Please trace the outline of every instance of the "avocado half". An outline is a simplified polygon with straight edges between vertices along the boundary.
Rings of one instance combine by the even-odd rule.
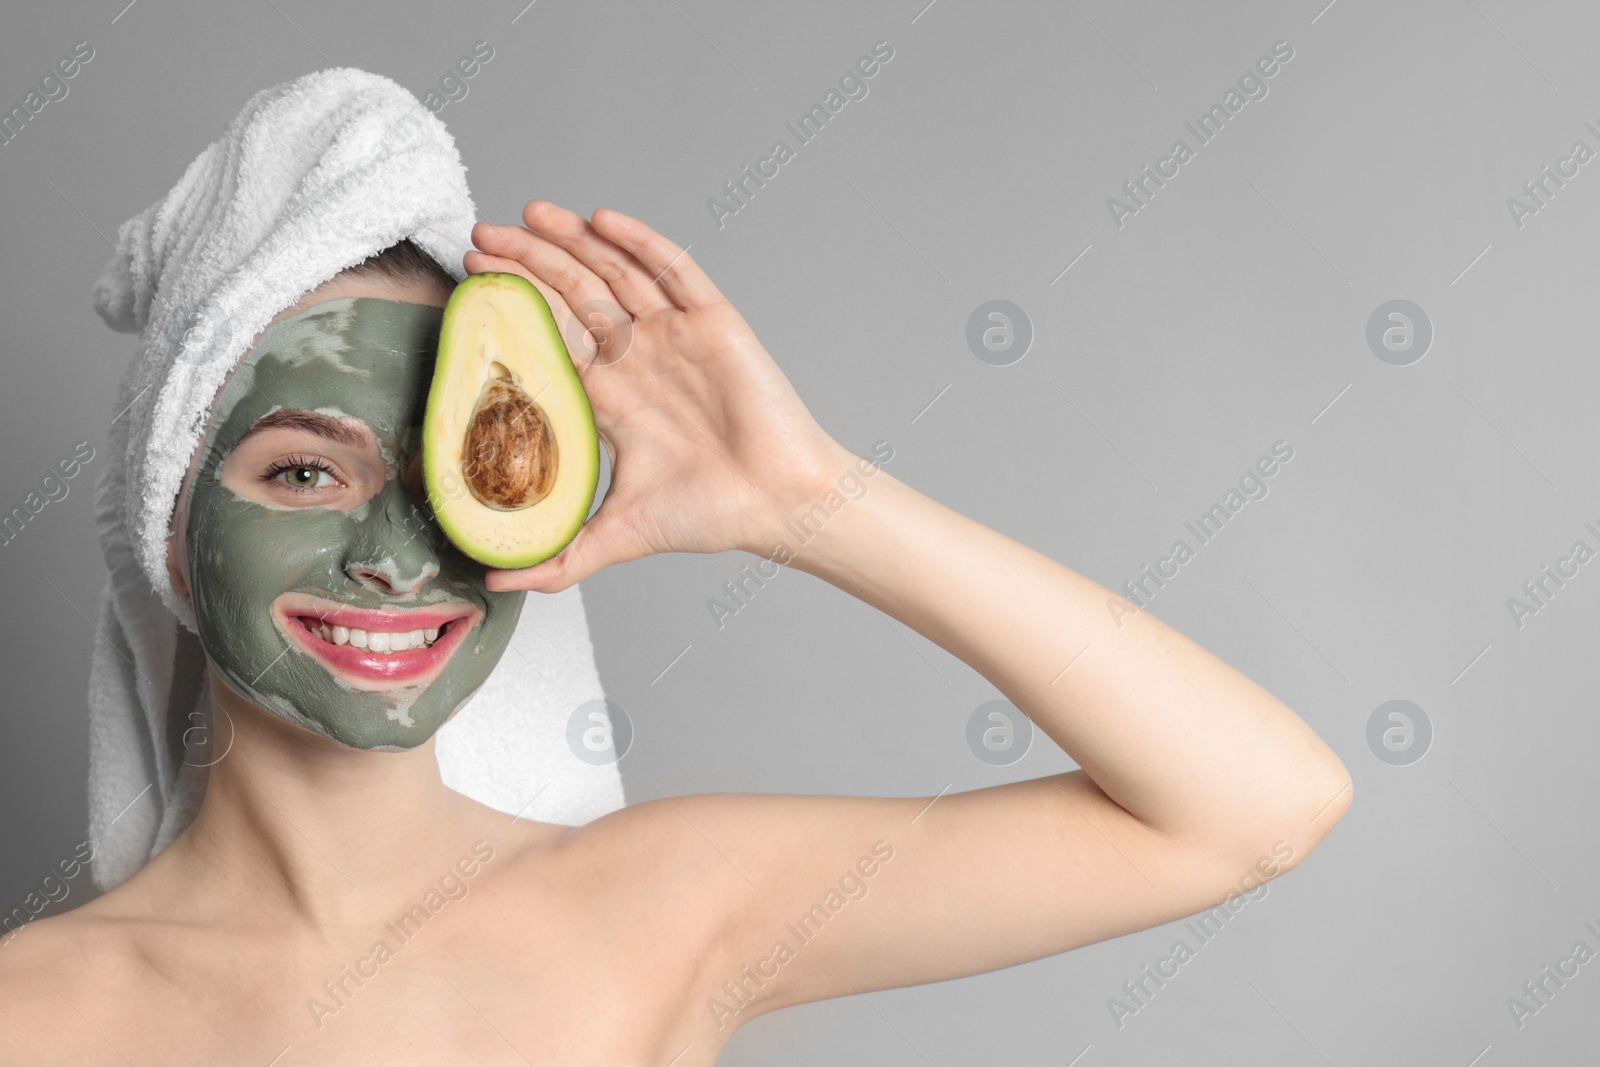
[[[442,318],[435,369],[425,409],[422,443],[423,475],[430,506],[443,531],[463,553],[491,567],[509,569],[530,567],[558,553],[578,534],[593,501],[599,476],[599,441],[589,400],[549,307],[539,290],[522,276],[504,271],[471,274],[452,291]]]

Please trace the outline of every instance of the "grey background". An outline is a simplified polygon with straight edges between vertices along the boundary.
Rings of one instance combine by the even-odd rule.
[[[85,675],[104,570],[90,507],[114,387],[132,348],[94,316],[88,295],[118,224],[165,192],[255,90],[333,64],[378,70],[423,95],[480,39],[496,55],[440,115],[456,137],[483,217],[509,223],[534,196],[587,213],[605,204],[641,217],[691,251],[752,324],[826,430],[859,454],[888,439],[898,479],[1114,588],[1154,561],[1278,439],[1295,457],[1158,596],[1151,609],[1281,697],[1327,739],[1355,775],[1355,807],[1313,857],[1244,910],[1120,1030],[1106,1001],[1180,935],[1177,923],[984,976],[803,1006],[757,1020],[737,1034],[721,1062],[743,1064],[1481,1064],[1576,1062],[1592,1045],[1600,964],[1590,964],[1519,1030],[1505,1001],[1600,923],[1600,869],[1592,839],[1600,563],[1590,563],[1519,630],[1505,602],[1599,522],[1593,321],[1600,162],[1591,163],[1520,229],[1505,202],[1600,120],[1593,52],[1600,12],[1580,2],[1039,3],[604,3],[209,4],[119,0],[7,10],[0,36],[0,105],[11,108],[81,39],[96,56],[0,155],[3,244],[0,510],[10,510],[83,439],[98,458],[0,554],[6,582],[0,904],[15,905],[85,833]],[[621,767],[630,799],[714,790],[927,796],[1057,772],[1072,764],[1042,735],[1019,763],[995,768],[967,750],[966,719],[995,689],[920,635],[812,577],[785,571],[719,631],[706,602],[754,556],[659,556],[609,569],[584,583],[604,683],[638,730]],[[1120,231],[1105,204],[1280,39],[1296,52],[1254,100]],[[881,38],[896,51],[856,100],[720,230],[705,203],[777,138]],[[965,344],[968,314],[991,298],[1021,305],[1036,335],[1025,359],[1001,368],[979,361]],[[1366,743],[1368,715],[1395,697],[1421,705],[1436,732],[1426,758],[1405,767],[1382,762]],[[1396,368],[1367,349],[1367,316],[1398,297],[1422,306],[1436,333],[1425,359]]]

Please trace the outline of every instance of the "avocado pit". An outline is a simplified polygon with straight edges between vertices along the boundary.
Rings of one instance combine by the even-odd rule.
[[[557,442],[545,412],[506,368],[496,363],[476,402],[463,442],[463,454],[469,458],[463,465],[463,476],[469,490],[481,504],[499,511],[515,511],[527,508],[548,496],[556,482],[559,460]]]

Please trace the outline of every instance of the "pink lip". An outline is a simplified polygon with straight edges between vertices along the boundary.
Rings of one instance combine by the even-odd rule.
[[[407,610],[363,610],[300,594],[289,594],[273,606],[273,614],[280,627],[302,649],[322,663],[331,673],[357,688],[371,691],[403,686],[429,685],[458,647],[464,642],[481,613],[467,604]],[[442,632],[432,646],[395,653],[374,653],[347,645],[335,645],[321,639],[311,628],[324,623],[371,631],[389,632],[441,628]]]

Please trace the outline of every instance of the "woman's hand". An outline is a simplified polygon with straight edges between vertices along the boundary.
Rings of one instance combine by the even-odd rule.
[[[612,461],[611,483],[601,506],[559,554],[529,569],[488,571],[490,590],[532,589],[557,593],[608,565],[662,552],[713,553],[735,548],[759,552],[772,543],[766,534],[797,507],[809,506],[850,458],[816,423],[783,373],[739,314],[686,252],[638,220],[610,209],[597,209],[592,222],[546,201],[533,200],[522,211],[526,228],[478,223],[471,232],[476,249],[464,255],[467,272],[509,271],[529,279],[545,297],[563,333]],[[596,303],[605,309],[580,321],[572,310]]]

